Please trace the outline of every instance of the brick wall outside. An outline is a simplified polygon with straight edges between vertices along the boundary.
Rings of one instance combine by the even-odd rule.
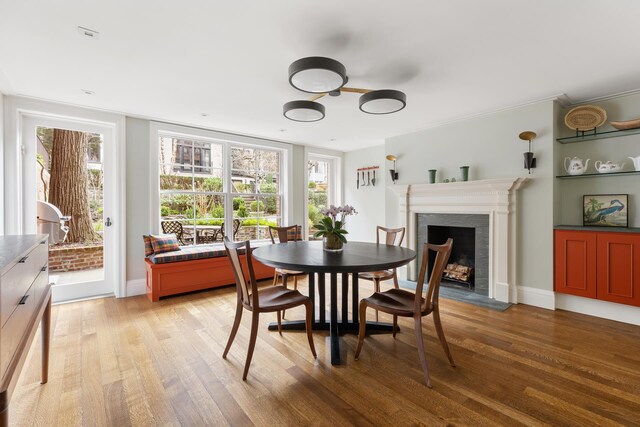
[[[53,272],[64,272],[103,268],[103,248],[102,244],[96,245],[77,245],[49,246],[49,270]]]

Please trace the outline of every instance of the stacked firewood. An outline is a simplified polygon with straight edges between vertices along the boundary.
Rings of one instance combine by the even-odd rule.
[[[455,263],[451,263],[447,265],[444,271],[444,278],[450,278],[455,279],[460,281],[469,282],[471,277],[473,273],[473,268],[462,264]]]

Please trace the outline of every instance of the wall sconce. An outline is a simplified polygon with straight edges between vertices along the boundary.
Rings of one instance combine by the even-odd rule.
[[[532,140],[536,138],[536,133],[531,131],[524,131],[519,134],[519,138],[524,141],[528,141],[528,152],[524,152],[524,168],[528,170],[530,175],[532,168],[536,168],[536,158],[534,158],[534,154],[532,151],[531,146]]]
[[[386,159],[390,161],[393,161],[393,169],[389,170],[393,183],[395,184],[395,182],[398,178],[399,175],[397,171],[396,166],[397,157],[393,155],[388,155],[387,154]]]

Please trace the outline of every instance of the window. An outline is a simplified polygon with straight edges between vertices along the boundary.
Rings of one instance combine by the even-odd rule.
[[[221,242],[226,235],[235,240],[265,240],[269,238],[268,225],[281,225],[283,203],[281,179],[282,150],[234,144],[223,141],[193,138],[159,132],[159,181],[161,230],[165,232],[177,232],[184,245]]]
[[[329,159],[315,158],[310,158],[307,165],[308,173],[308,220],[309,240],[315,239],[313,236],[316,231],[314,225],[318,223],[323,217],[320,211],[332,204],[336,204],[332,197],[334,193],[330,178],[333,161]]]
[[[269,239],[268,226],[277,226],[281,224],[282,200],[280,193],[280,155],[278,151],[248,147],[232,146],[231,151],[231,179],[233,198],[233,218],[242,222],[242,226],[237,236],[238,240],[262,240]]]

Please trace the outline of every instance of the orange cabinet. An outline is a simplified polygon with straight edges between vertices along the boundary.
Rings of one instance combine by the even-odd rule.
[[[598,233],[597,238],[597,298],[618,303],[640,306],[640,235],[628,233]]]
[[[593,298],[597,298],[596,251],[596,232],[555,230],[555,291],[578,296]]]
[[[630,305],[640,306],[640,234],[636,233],[563,230],[555,230],[554,257],[554,288],[556,292],[592,298]]]

